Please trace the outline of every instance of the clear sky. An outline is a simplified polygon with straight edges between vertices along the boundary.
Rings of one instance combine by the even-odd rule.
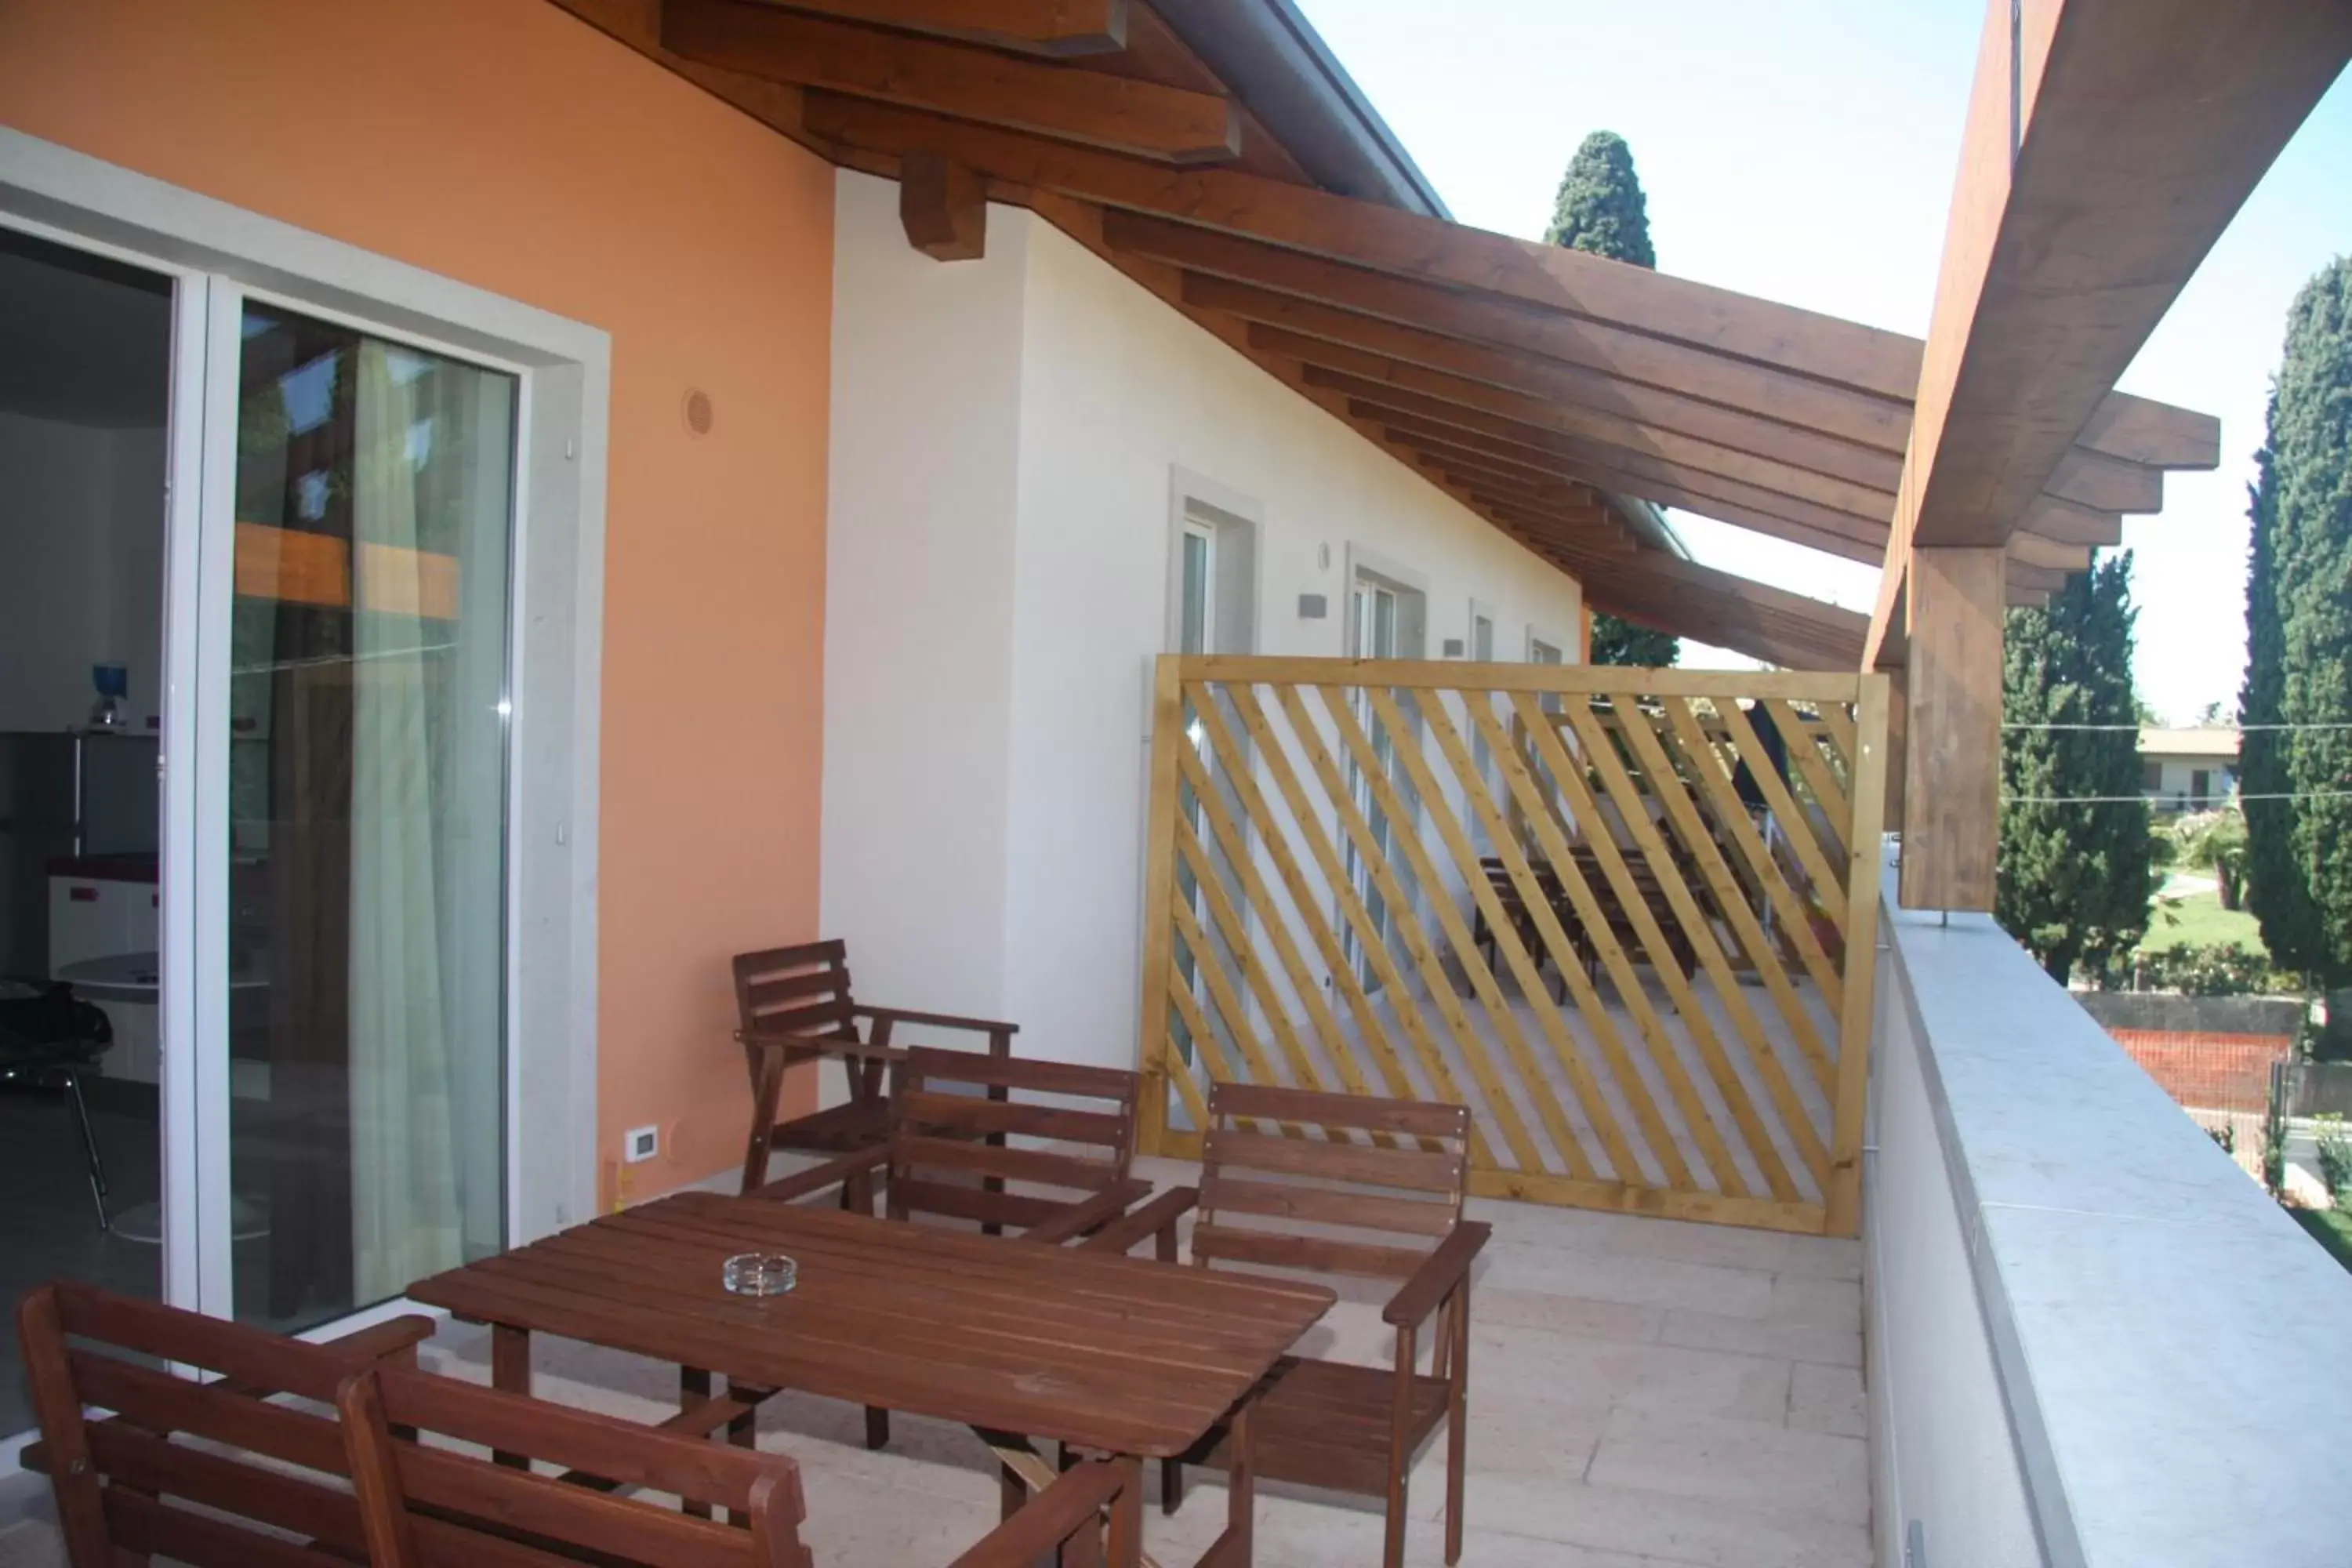
[[[1925,335],[1984,5],[1979,0],[1297,0],[1462,222],[1539,238],[1564,164],[1588,131],[1611,128],[1627,138],[1643,181],[1661,270],[1919,336]],[[2136,675],[2143,696],[2166,718],[2187,721],[2215,700],[2232,713],[2243,666],[2245,499],[2290,300],[2314,271],[2352,247],[2352,78],[2345,79],[2305,122],[2122,380],[2123,389],[2218,415],[2223,425],[2219,471],[2168,476],[2163,513],[2125,521],[2140,610]],[[1876,570],[1677,512],[1676,525],[1699,560],[1867,612],[1874,601]],[[1688,650],[1685,663],[1744,662]]]

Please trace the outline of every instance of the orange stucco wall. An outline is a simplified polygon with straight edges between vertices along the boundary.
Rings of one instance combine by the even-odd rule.
[[[730,952],[812,936],[816,915],[833,180],[829,166],[541,0],[7,0],[0,5],[0,123],[596,326],[614,338],[602,773],[600,1112],[607,1199],[622,1129],[651,1121],[664,1127],[667,1159],[633,1171],[633,1196],[723,1169],[739,1157],[748,1093],[730,1029]],[[680,403],[690,386],[712,395],[715,428],[699,439],[685,429]]]

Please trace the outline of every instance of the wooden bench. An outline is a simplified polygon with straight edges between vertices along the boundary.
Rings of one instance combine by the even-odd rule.
[[[738,1039],[745,1047],[754,1104],[740,1190],[748,1193],[765,1182],[770,1154],[778,1150],[831,1155],[877,1147],[889,1136],[886,1071],[897,1055],[893,1036],[901,1026],[985,1035],[989,1057],[1007,1059],[1017,1026],[1009,1023],[865,1005],[855,1000],[843,941],[833,940],[738,954],[732,963],[739,1013]],[[849,1096],[843,1104],[779,1121],[776,1110],[786,1074],[791,1067],[829,1057],[844,1060]],[[855,1205],[860,1194],[845,1187],[843,1201]]]
[[[341,1480],[349,1467],[339,1425],[316,1407],[331,1407],[345,1377],[381,1360],[410,1360],[435,1323],[420,1314],[398,1318],[336,1342],[315,1345],[80,1285],[55,1283],[36,1288],[19,1305],[18,1331],[41,1439],[24,1453],[24,1464],[51,1477],[59,1526],[73,1568],[112,1568],[153,1555],[207,1568],[346,1568],[367,1553],[359,1510]],[[195,1382],[159,1369],[171,1362],[219,1375],[211,1382]],[[88,1406],[112,1411],[110,1418],[92,1419]]]
[[[801,1529],[806,1511],[798,1466],[790,1457],[727,1446],[404,1369],[385,1366],[347,1375],[337,1394],[369,1559],[377,1568],[534,1568],[575,1562],[666,1568],[814,1568]],[[1066,1564],[1131,1561],[1140,1531],[1139,1464],[1133,1460],[1079,1464],[955,1562],[954,1568],[1026,1568],[1049,1552]],[[550,1463],[559,1475],[508,1466],[424,1437],[438,1437]],[[626,1494],[643,1490],[677,1495],[687,1507],[677,1511]]]
[[[1383,1368],[1286,1356],[1262,1385],[1255,1409],[1255,1477],[1339,1489],[1386,1500],[1386,1568],[1402,1563],[1408,1473],[1416,1456],[1441,1426],[1448,1430],[1446,1563],[1457,1562],[1462,1547],[1471,1267],[1491,1227],[1464,1217],[1470,1116],[1463,1107],[1217,1082],[1211,1087],[1192,1261],[1402,1280],[1382,1314],[1396,1334],[1392,1365]],[[1087,1247],[1118,1252],[1172,1220],[1194,1194],[1179,1189],[1100,1232]],[[1163,1468],[1162,1507],[1172,1510],[1181,1499],[1182,1463],[1224,1464],[1221,1433]],[[1434,1315],[1429,1372],[1419,1370],[1419,1335]],[[1284,1136],[1283,1125],[1309,1131],[1307,1137]]]

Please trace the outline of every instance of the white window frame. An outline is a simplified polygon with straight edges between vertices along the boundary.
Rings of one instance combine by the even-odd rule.
[[[174,333],[181,345],[212,332],[203,353],[175,351],[167,519],[167,605],[226,604],[234,557],[229,530],[199,531],[199,515],[221,516],[234,476],[203,467],[206,426],[236,416],[229,376],[205,377],[205,359],[236,353],[236,302],[245,295],[517,374],[520,383],[511,585],[507,822],[507,1234],[516,1245],[591,1216],[596,1205],[598,781],[610,338],[601,331],[0,126],[0,224],[163,274],[175,281]],[[201,909],[226,897],[226,617],[166,616],[164,756],[192,764],[166,769],[163,832],[166,857],[192,870],[196,895],[166,912],[160,1008],[186,1038],[224,1037],[227,1014],[226,921],[200,919]],[[227,1074],[199,1083],[197,1050],[177,1049],[163,1064],[166,1299],[226,1313],[229,1284],[226,1239]],[[195,1147],[168,1131],[192,1127]],[[197,1253],[198,1234],[219,1241]]]

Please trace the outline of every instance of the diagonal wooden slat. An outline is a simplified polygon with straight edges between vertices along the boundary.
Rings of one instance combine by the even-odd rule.
[[[1450,1029],[1455,1049],[1523,1170],[1540,1171],[1547,1168],[1511,1098],[1491,1071],[1475,1030],[1456,995],[1433,946],[1425,937],[1412,901],[1393,872],[1386,850],[1354,802],[1349,788],[1294,687],[1276,687],[1275,695],[1288,720],[1292,736],[1313,770],[1397,927],[1397,938],[1413,962],[1432,1000]],[[1378,945],[1366,951],[1376,953],[1388,937],[1369,921]],[[1400,841],[1417,850],[1417,839],[1408,831]],[[1351,879],[1344,888],[1345,897],[1355,896]],[[1468,946],[1465,931],[1461,946]]]
[[[1319,817],[1250,687],[1234,683],[1224,689],[1285,804],[1329,892],[1389,998],[1431,1088],[1428,1092],[1415,1091],[1409,1098],[1437,1099],[1451,1104],[1468,1104],[1414,998],[1359,897],[1340,858],[1322,829]],[[1479,1159],[1490,1165],[1496,1163],[1480,1123],[1474,1118],[1471,1136]],[[1383,1033],[1376,1030],[1363,1037],[1368,1046],[1395,1061]],[[1348,970],[1344,957],[1333,972]]]
[[[1145,1065],[1167,1105],[1199,1125],[1209,1082],[1299,1083],[1473,1105],[1470,1182],[1477,1194],[1819,1234],[1852,1234],[1857,1220],[1888,718],[1885,678],[1170,656],[1156,685],[1147,944]],[[1851,928],[1841,942],[1802,889],[1819,878],[1797,846],[1767,847],[1732,778],[1749,763],[1773,808],[1813,834],[1812,857],[1839,869]],[[1786,777],[1772,773],[1747,700],[1790,742]],[[1170,1135],[1163,1118],[1147,1149],[1191,1154],[1197,1134]],[[1615,986],[1608,996],[1579,958],[1586,951]],[[1197,1059],[1177,1064],[1186,1031]]]
[[[1448,762],[1465,781],[1465,794],[1476,812],[1497,858],[1502,860],[1538,934],[1610,1068],[1629,1096],[1646,1097],[1646,1087],[1632,1072],[1615,1023],[1583,972],[1580,957],[1519,842],[1519,834],[1498,808],[1441,703],[1430,703],[1425,710],[1426,722]],[[1614,1112],[1578,1044],[1555,1040],[1560,1062],[1603,1143],[1618,1180],[1633,1181],[1642,1169],[1624,1140]],[[1498,754],[1488,742],[1498,771],[1520,765],[1520,759]],[[1505,783],[1516,800],[1522,791],[1511,787],[1507,777]],[[1542,992],[1539,973],[1535,990]]]
[[[1593,838],[1606,874],[1625,885],[1619,897],[1636,896],[1626,910],[1697,1050],[1709,1079],[1715,1084],[1759,1168],[1780,1198],[1793,1199],[1797,1194],[1783,1160],[1758,1114],[1745,1083],[1734,1068],[1648,902],[1633,885],[1625,853],[1616,844],[1600,845],[1605,834]],[[1651,869],[1697,963],[1705,968],[1711,953],[1718,959],[1713,928],[1688,892],[1665,840],[1651,818],[1643,795],[1680,787],[1674,780],[1647,773],[1639,788],[1613,746],[1591,756],[1591,770],[1634,841],[1633,848]],[[1730,996],[1737,1029],[1747,1011],[1726,963],[1721,975],[1735,987]],[[1570,719],[1598,720],[1588,700],[1570,703]],[[1646,716],[1635,710],[1627,718],[1647,732],[1650,728]],[[1748,1044],[1762,1037],[1759,1024]],[[1573,780],[1570,788],[1583,788],[1583,780]]]
[[[1775,1110],[1817,1184],[1824,1178],[1826,1161],[1821,1138],[1787,1078],[1718,942],[1712,922],[1678,874],[1656,878],[1698,961],[1723,1001],[1774,1102]],[[1795,1196],[1784,1165],[1736,1070],[1706,1022],[1706,1012],[1679,970],[1669,964],[1659,970],[1756,1162],[1780,1197]],[[1571,722],[1581,717],[1591,728],[1579,726],[1598,780],[1652,868],[1672,868],[1675,859],[1623,763],[1611,747],[1594,745],[1591,731],[1599,722],[1588,703],[1570,707]],[[1639,710],[1619,715],[1647,790],[1671,816],[1685,788],[1670,769],[1653,767],[1646,759],[1656,755],[1655,730]],[[1645,902],[1632,917],[1654,952],[1664,942]],[[1685,700],[1664,699],[1669,707]]]
[[[1340,942],[1320,913],[1320,898],[1304,873],[1276,814],[1253,779],[1252,752],[1240,745],[1216,700],[1208,700],[1197,711],[1212,754],[1217,761],[1280,879],[1299,924],[1308,931],[1333,984],[1339,992],[1391,1098],[1412,1099],[1419,1095],[1394,1052],[1388,1047],[1370,999],[1347,961]],[[1343,1029],[1327,1008],[1315,1016],[1319,1027],[1328,1024],[1328,1047],[1350,1093],[1372,1092],[1356,1067]],[[1211,816],[1229,855],[1255,873],[1252,858],[1238,848],[1244,837],[1217,801]],[[1267,894],[1263,920],[1279,945],[1296,951],[1289,931]],[[1319,992],[1300,959],[1295,984],[1319,1007]],[[1202,688],[1203,696],[1224,688]]]
[[[1685,716],[1669,712],[1676,721],[1676,734],[1685,741],[1684,756],[1689,771],[1704,785],[1714,813],[1741,858],[1750,881],[1771,905],[1783,938],[1796,952],[1807,972],[1834,1009],[1842,989],[1838,970],[1813,931],[1810,910],[1798,896],[1757,827],[1735,786],[1732,759],[1691,729],[1684,731]]]
[[[1811,893],[1842,933],[1845,925],[1845,902],[1842,866],[1833,867],[1819,845],[1811,817],[1798,806],[1752,725],[1749,714],[1734,700],[1718,706],[1718,718],[1773,816],[1780,833],[1792,847],[1812,885]]]
[[[1242,883],[1244,910],[1255,916],[1276,951],[1277,962],[1323,1047],[1324,1056],[1348,1093],[1361,1095],[1370,1093],[1340,1026],[1297,949],[1288,927],[1248,849],[1246,838],[1211,781],[1209,770],[1189,748],[1179,757],[1186,780],[1202,804],[1213,837]],[[1263,1010],[1275,1022],[1298,1086],[1323,1092],[1329,1088],[1292,1028],[1264,964],[1246,965],[1248,979]],[[1231,952],[1249,952],[1248,927],[1228,899],[1212,898],[1213,917]],[[1391,1141],[1381,1133],[1374,1142],[1388,1147]]]
[[[1806,1007],[1781,964],[1778,947],[1749,904],[1747,885],[1740,881],[1731,852],[1693,809],[1675,815],[1675,826],[1716,892],[1718,908],[1725,913],[1825,1093],[1831,1081],[1830,1058]],[[1708,816],[1759,874],[1767,900],[1785,897],[1784,886],[1735,792],[1729,790],[1717,766],[1716,748],[1702,734],[1685,705],[1668,708],[1687,773],[1698,781],[1699,792],[1709,804]],[[1646,751],[1638,737],[1634,743],[1645,767],[1672,772],[1672,766],[1652,735]],[[1667,796],[1670,812],[1690,804],[1681,795]]]
[[[1514,699],[1575,818],[1588,826],[1583,840],[1674,1001],[1712,1078],[1721,1056],[1704,1010],[1682,1001],[1690,994],[1671,944],[1656,924],[1645,895],[1585,782],[1585,770],[1592,767],[1605,779],[1618,760],[1605,731],[1580,724],[1591,719],[1589,699],[1570,700],[1564,716],[1579,727],[1586,754],[1580,759],[1569,755],[1557,725],[1540,724],[1534,699],[1522,695]],[[1640,1022],[1652,1046],[1654,1065],[1667,1083],[1694,1141],[1698,1143],[1723,1192],[1737,1196],[1747,1190],[1717,1128],[1609,921],[1603,920],[1587,932],[1617,978],[1621,999]],[[1756,1162],[1779,1196],[1787,1179],[1746,1101],[1744,1089],[1735,1079],[1717,1084],[1738,1131],[1762,1147]],[[1618,812],[1641,846],[1648,815],[1638,799],[1629,795]],[[1663,879],[1676,875],[1662,847],[1654,850],[1654,872]],[[1573,856],[1567,866],[1555,866],[1562,880],[1584,875]]]
[[[1761,705],[1785,742],[1788,755],[1821,809],[1818,817],[1809,814],[1809,819],[1826,830],[1830,838],[1821,846],[1842,865],[1850,848],[1843,837],[1850,827],[1850,812],[1843,785],[1838,782],[1821,749],[1821,735],[1815,727],[1801,721],[1787,702],[1767,700]]]
[[[1514,922],[1496,897],[1473,847],[1446,801],[1448,793],[1412,739],[1411,722],[1388,692],[1370,688],[1367,694],[1377,715],[1391,735],[1402,738],[1396,751],[1472,898],[1486,919],[1496,950],[1507,960],[1521,992],[1551,1041],[1558,1058],[1570,1061],[1578,1056],[1572,1037],[1541,980],[1538,963],[1528,955]],[[1595,1168],[1550,1090],[1548,1078],[1515,1028],[1506,1034],[1498,1026],[1519,1073],[1571,1175],[1590,1176]],[[1574,1085],[1615,1172],[1630,1170],[1630,1152],[1614,1134],[1605,1102]],[[1499,1015],[1511,1011],[1472,942],[1464,964],[1475,990]],[[1555,962],[1573,962],[1565,945],[1552,950]],[[1477,786],[1465,774],[1456,779],[1466,795]],[[1335,700],[1333,688],[1324,688],[1327,705]]]
[[[1190,825],[1180,821],[1177,831],[1180,857],[1192,870],[1226,952],[1246,955],[1253,952],[1246,927],[1235,914],[1214,868]],[[1276,1037],[1292,1069],[1292,1085],[1318,1090],[1324,1088],[1299,1044],[1284,1008],[1267,983],[1265,965],[1244,962],[1240,964],[1244,985]],[[1223,999],[1233,984],[1223,964],[1213,955],[1207,961],[1205,981],[1235,1043],[1249,1064],[1254,1082],[1283,1085],[1258,1040],[1246,1005],[1234,1012]],[[1198,916],[1180,900],[1177,906],[1180,930],[1200,965],[1203,946],[1192,939],[1197,930],[1205,943],[1209,932],[1199,925]],[[1286,1124],[1282,1129],[1286,1136],[1303,1136],[1299,1128]]]
[[[1213,1006],[1226,1025],[1226,1034],[1247,1064],[1250,1075],[1244,1081],[1278,1086],[1283,1083],[1257,1039],[1249,1011],[1192,910],[1181,898],[1171,908],[1179,936],[1194,956],[1195,970],[1209,993]],[[1284,1137],[1304,1138],[1303,1128],[1285,1121],[1277,1129]],[[1180,823],[1180,849],[1186,842],[1187,829]],[[1234,1078],[1229,1067],[1218,1076],[1227,1079]],[[1247,952],[1246,943],[1238,951]],[[1223,1059],[1221,1047],[1216,1058]]]

